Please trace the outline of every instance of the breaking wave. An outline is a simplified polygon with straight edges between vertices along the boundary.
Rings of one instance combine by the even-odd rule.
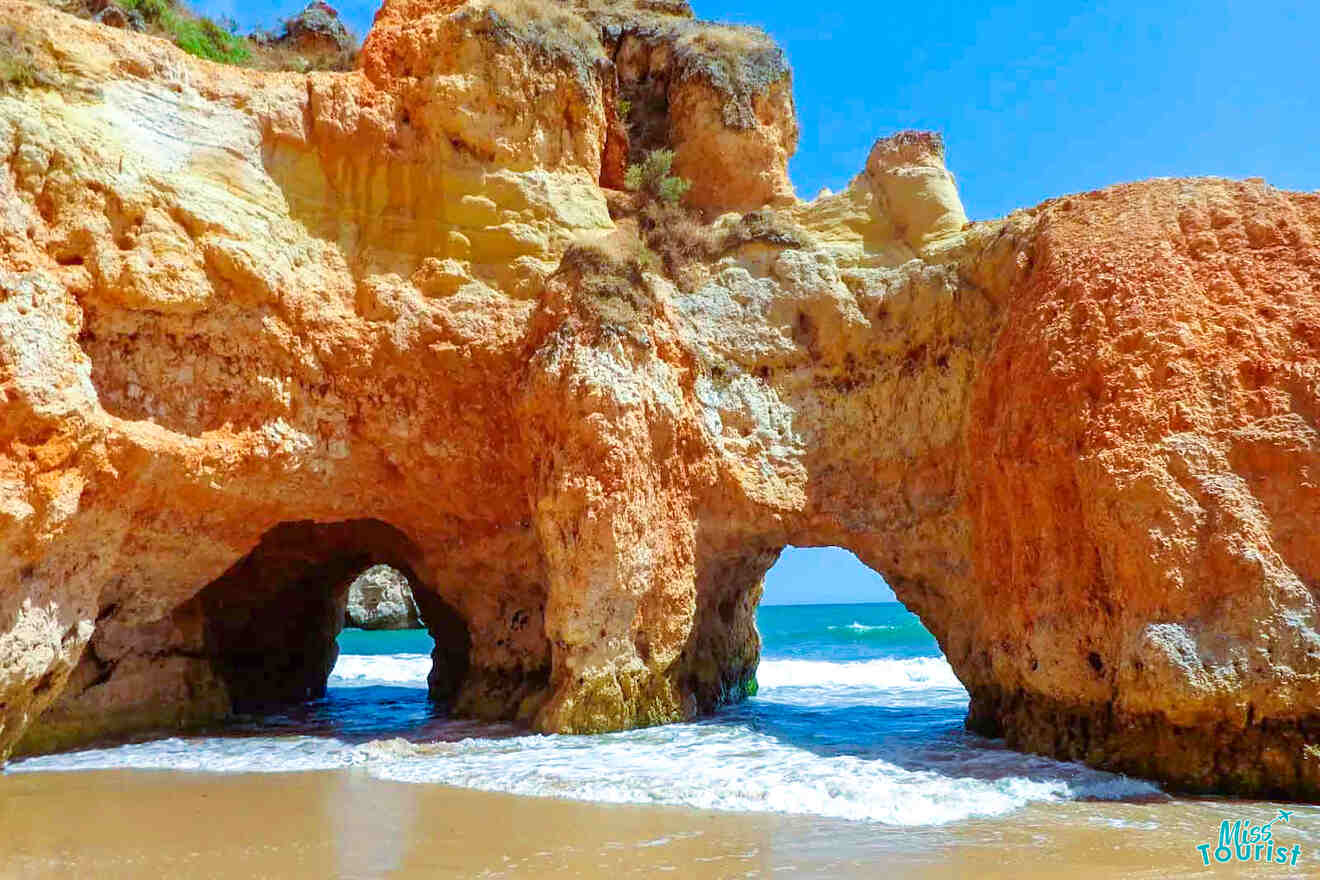
[[[962,730],[967,695],[941,656],[838,662],[774,658],[761,663],[759,696],[706,721],[594,736],[538,736],[510,728],[429,718],[424,683],[431,662],[425,654],[341,655],[319,714],[266,719],[267,727],[246,734],[180,738],[30,759],[12,764],[11,772],[123,768],[217,772],[285,772],[355,768],[382,779],[419,784],[441,784],[528,796],[568,798],[613,803],[662,804],[719,810],[803,814],[904,826],[939,825],[974,817],[1004,815],[1034,802],[1157,797],[1160,791],[1149,783],[1014,752]],[[289,727],[287,733],[260,736],[272,725]]]

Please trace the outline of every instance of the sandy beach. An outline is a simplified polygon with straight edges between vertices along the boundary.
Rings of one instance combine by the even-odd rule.
[[[134,742],[16,761],[0,773],[0,878],[188,878],[685,877],[1031,878],[1312,877],[1320,848],[1320,808],[1293,805],[1289,821],[1277,821],[1278,803],[1171,797],[1147,782],[1013,752],[961,729],[968,698],[921,630],[896,605],[762,608],[760,623],[770,657],[761,660],[759,695],[704,722],[590,736],[549,736],[448,718],[427,701],[428,638],[416,632],[346,632],[327,698],[197,735]],[[1275,822],[1273,838],[1281,848],[1299,846],[1298,865],[1204,863],[1197,846],[1215,845],[1223,821]]]
[[[142,771],[12,774],[0,777],[0,876],[8,878],[84,876],[102,878],[211,877],[626,877],[670,873],[684,877],[794,876],[989,877],[1066,876],[1070,878],[1216,876],[1308,876],[1304,870],[1265,866],[1201,869],[1195,849],[1229,811],[1266,815],[1272,805],[1239,802],[1077,803],[1030,809],[1003,819],[915,829],[770,814],[740,814],[509,796],[445,787],[384,782],[352,769],[332,772],[233,775]],[[1294,820],[1299,828],[1319,826],[1320,811],[1304,807]],[[1310,857],[1312,842],[1298,835]]]

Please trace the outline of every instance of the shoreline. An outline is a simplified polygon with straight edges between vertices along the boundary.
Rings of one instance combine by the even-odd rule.
[[[600,803],[502,794],[436,785],[383,781],[358,768],[328,771],[240,774],[134,770],[0,773],[0,824],[6,840],[0,855],[0,876],[17,878],[80,875],[113,878],[174,876],[237,877],[635,876],[671,873],[684,877],[764,876],[788,869],[805,876],[892,876],[908,878],[1069,875],[1070,880],[1107,877],[1249,876],[1258,867],[1233,865],[1202,868],[1194,847],[1213,836],[1219,816],[1266,812],[1270,805],[1245,801],[1073,802],[1034,805],[1004,816],[941,826],[906,827],[774,813],[718,812],[679,807]],[[1288,843],[1300,842],[1307,854],[1297,869],[1281,868],[1270,876],[1304,876],[1318,855],[1320,809],[1301,807]]]

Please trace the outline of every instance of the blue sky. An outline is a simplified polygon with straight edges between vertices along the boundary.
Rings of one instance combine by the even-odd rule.
[[[910,126],[942,131],[950,163],[971,218],[986,219],[1063,194],[1154,176],[1259,176],[1284,189],[1320,190],[1320,1],[1224,0],[1087,0],[997,0],[902,3],[844,0],[818,5],[780,0],[692,0],[699,17],[761,25],[785,47],[795,73],[795,94],[803,134],[790,171],[800,196],[810,198],[823,186],[840,189],[860,170],[874,138]],[[849,553],[789,550],[767,580],[767,601],[877,601],[877,581]],[[232,0],[197,0],[198,11],[235,18],[241,27],[269,26],[303,6],[302,2],[255,3]],[[365,35],[377,3],[349,0],[335,5],[352,28]]]
[[[784,550],[775,566],[767,573],[762,605],[791,604],[834,604],[864,602],[886,602],[895,600],[894,594],[880,575],[867,567],[850,552],[837,548],[803,548],[789,547]]]

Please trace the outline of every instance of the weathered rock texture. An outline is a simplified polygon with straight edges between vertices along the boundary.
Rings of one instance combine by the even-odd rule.
[[[285,25],[286,29],[283,39],[299,51],[322,52],[350,52],[353,48],[353,40],[334,8],[321,0],[314,0],[299,13],[288,20]]]
[[[1066,198],[1000,221],[967,225],[936,137],[908,133],[881,142],[847,190],[806,204],[793,199],[784,168],[797,136],[786,65],[762,34],[692,22],[681,3],[575,10],[565,3],[387,1],[352,74],[262,74],[199,63],[161,42],[0,0],[0,21],[20,27],[52,83],[0,96],[0,754],[55,748],[111,733],[166,728],[317,693],[330,666],[348,577],[376,562],[405,572],[437,645],[432,691],[466,715],[520,719],[544,731],[595,731],[688,718],[748,693],[760,651],[753,616],[762,576],[785,544],[846,546],[883,574],[934,633],[973,698],[969,724],[1025,748],[1157,777],[1190,789],[1320,796],[1320,538],[1320,197],[1280,192],[1259,181],[1161,180]],[[719,246],[678,285],[642,262],[611,257],[636,223],[606,208],[629,154],[669,143]]]
[[[406,576],[387,566],[375,565],[365,571],[352,582],[348,590],[344,621],[345,626],[374,630],[417,629],[423,625]]]

